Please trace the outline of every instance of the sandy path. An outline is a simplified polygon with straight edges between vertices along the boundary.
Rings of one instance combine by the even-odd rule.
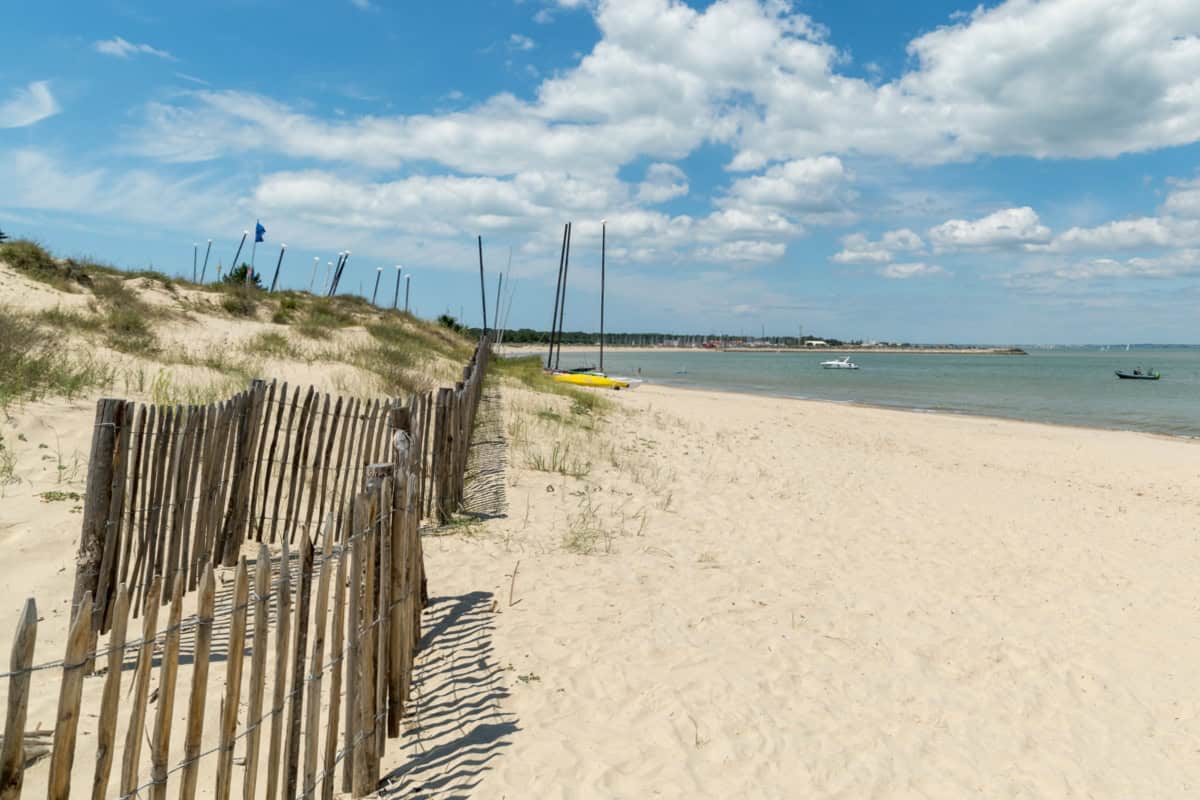
[[[433,633],[422,687],[431,703],[430,729],[397,758],[396,790],[423,786],[428,796],[519,797],[1190,797],[1200,788],[1200,709],[1191,672],[1200,650],[1200,485],[1198,444],[1152,436],[647,387],[617,397],[624,408],[592,439],[568,426],[534,428],[510,451],[506,516],[426,543],[435,614],[459,606],[466,621]],[[592,470],[581,480],[529,469],[531,453],[555,436],[589,448]],[[563,533],[590,526],[601,531],[589,556],[564,550]],[[509,606],[510,575],[519,559],[513,606]],[[423,759],[419,776],[404,765]],[[547,400],[517,399],[534,409]]]

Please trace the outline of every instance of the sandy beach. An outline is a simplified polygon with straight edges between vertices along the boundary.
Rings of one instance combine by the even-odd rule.
[[[632,392],[602,393],[598,412],[565,396],[538,393],[508,377],[488,385],[471,470],[465,516],[424,534],[431,601],[405,735],[390,744],[384,763],[384,797],[1190,798],[1200,783],[1200,704],[1190,686],[1198,649],[1200,442],[1146,435],[645,385]],[[214,367],[169,365],[92,347],[89,353],[118,363],[113,385],[70,399],[51,397],[10,406],[0,431],[15,464],[0,503],[0,544],[19,565],[0,580],[6,615],[0,624],[13,631],[22,601],[38,598],[38,662],[61,656],[79,533],[81,495],[96,397],[114,395],[150,399],[151,386],[170,370],[173,382],[237,382]],[[362,370],[263,320],[214,317],[202,295],[163,296],[189,313],[158,323],[165,359],[171,348],[227,353],[266,329],[288,335],[291,350],[247,356],[242,369],[316,385],[319,390],[370,392],[378,384]],[[87,787],[95,763],[95,716],[102,680],[86,680],[75,786]],[[53,726],[59,680],[56,670],[35,673],[27,729]],[[27,292],[34,307],[83,307],[73,294]],[[39,288],[5,270],[0,295],[16,304],[24,290]],[[428,381],[453,379],[457,366],[444,358],[419,365]],[[27,797],[44,789],[46,761],[26,776]],[[218,570],[219,607],[228,607],[231,570]],[[335,335],[349,349],[367,333],[348,326]],[[201,798],[211,794],[212,761],[201,764]],[[183,725],[185,687],[177,690],[176,725]],[[184,663],[178,686],[188,687],[192,668]]]
[[[429,572],[435,582],[431,643],[419,689],[428,701],[397,788],[429,787],[431,796],[514,797],[1189,797],[1200,783],[1200,709],[1189,686],[1200,637],[1197,619],[1197,444],[1163,437],[646,386],[615,398],[621,408],[593,432],[549,421],[534,430],[519,422],[546,400],[508,391],[505,398],[510,454],[504,513],[471,529],[428,539]],[[581,478],[529,469],[552,440],[590,464]]]

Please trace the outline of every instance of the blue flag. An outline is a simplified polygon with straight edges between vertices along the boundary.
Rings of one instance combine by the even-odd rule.
[[[264,241],[264,237],[266,230],[264,226],[260,222],[256,221],[255,242],[260,242]]]

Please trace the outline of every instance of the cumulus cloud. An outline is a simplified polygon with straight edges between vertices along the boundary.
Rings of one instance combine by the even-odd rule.
[[[976,220],[953,219],[930,229],[927,235],[937,250],[980,248],[999,248],[1047,241],[1051,235],[1050,229],[1040,223],[1037,213],[1029,206],[1001,210]]]
[[[881,276],[891,279],[906,279],[948,274],[942,267],[921,262],[903,263],[889,264],[878,271]]]
[[[843,249],[833,256],[832,260],[839,263],[888,263],[900,252],[920,252],[924,247],[924,243],[919,235],[906,228],[885,232],[879,241],[871,242],[864,234],[858,233],[843,237],[841,241]]]
[[[525,51],[532,50],[535,46],[534,41],[529,37],[519,34],[513,33],[508,40],[509,49]]]
[[[686,195],[689,189],[686,175],[681,169],[674,165],[665,163],[656,163],[649,166],[644,179],[638,187],[637,198],[639,202],[652,204],[664,202],[673,198]]]
[[[13,92],[8,99],[0,103],[0,129],[26,127],[59,113],[60,108],[50,89],[48,81],[35,81]]]
[[[119,36],[110,39],[98,41],[93,44],[93,48],[99,53],[124,59],[137,55],[149,55],[168,60],[176,60],[169,52],[155,48],[148,44],[137,44],[130,42]]]

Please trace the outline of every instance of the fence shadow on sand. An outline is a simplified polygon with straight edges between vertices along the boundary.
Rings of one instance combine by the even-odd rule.
[[[512,735],[519,730],[515,717],[501,706],[509,694],[492,647],[494,594],[480,591],[458,596],[431,598],[425,614],[427,629],[422,639],[422,659],[415,673],[406,743],[409,755],[405,763],[384,777],[379,793],[382,798],[435,798],[453,800],[469,797],[492,765],[510,745]]]

